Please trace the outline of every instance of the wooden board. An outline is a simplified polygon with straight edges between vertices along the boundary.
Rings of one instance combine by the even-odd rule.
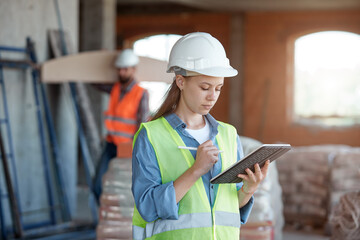
[[[117,73],[114,64],[117,52],[115,51],[99,50],[101,51],[96,51],[82,52],[78,54],[69,55],[44,62],[41,67],[41,78],[42,82],[49,83],[74,82],[99,83],[109,83],[117,81]],[[140,61],[137,67],[136,76],[136,81],[154,81],[172,83],[174,74],[166,73],[167,62],[145,57],[139,57]]]

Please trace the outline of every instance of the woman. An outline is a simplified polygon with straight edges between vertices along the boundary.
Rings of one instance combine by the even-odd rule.
[[[252,195],[266,175],[269,161],[260,169],[259,165],[255,165],[255,174],[247,168],[245,176],[239,173],[238,177],[244,180],[238,184],[211,184],[210,179],[235,162],[243,157],[241,143],[234,127],[230,125],[215,120],[209,113],[219,97],[221,89],[224,83],[224,77],[231,77],[237,75],[237,71],[230,66],[223,47],[220,42],[209,34],[197,32],[185,35],[176,42],[171,51],[168,66],[168,72],[175,72],[175,77],[164,102],[151,122],[142,124],[134,139],[133,158],[133,182],[132,189],[136,206],[133,218],[133,239],[222,239],[226,240],[239,238],[239,232],[240,224],[245,222],[251,210],[253,199]],[[184,149],[180,147],[192,147],[196,150]]]

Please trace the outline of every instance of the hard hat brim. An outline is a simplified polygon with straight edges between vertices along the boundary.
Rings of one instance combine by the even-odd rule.
[[[215,77],[233,77],[237,75],[238,73],[239,72],[235,69],[231,67],[227,68],[221,67],[210,67],[212,68],[207,68],[199,70],[189,69],[184,69],[186,70],[198,73],[202,75],[210,76]],[[169,73],[174,71],[170,68],[167,72]]]
[[[218,67],[211,67],[213,68],[202,69],[198,71],[195,72],[197,72],[204,75],[208,76],[217,77],[233,77],[237,75],[238,73],[239,72],[235,69],[231,67],[230,68]]]

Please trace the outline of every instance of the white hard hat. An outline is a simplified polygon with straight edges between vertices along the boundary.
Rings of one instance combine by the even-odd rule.
[[[207,33],[199,32],[189,33],[178,40],[174,45],[170,53],[167,72],[175,72],[175,74],[181,74],[186,76],[186,72],[191,72],[214,77],[232,77],[237,75],[237,70],[231,67],[223,46],[218,40]]]
[[[138,56],[134,53],[132,49],[124,49],[124,50],[120,52],[117,56],[115,63],[115,67],[120,68],[132,67],[137,65],[139,61],[139,60]]]

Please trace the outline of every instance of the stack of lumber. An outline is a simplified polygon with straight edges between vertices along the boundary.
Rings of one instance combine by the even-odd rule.
[[[132,235],[132,216],[134,204],[131,188],[131,158],[116,158],[111,160],[108,171],[106,173],[103,178],[103,191],[100,198],[99,217],[99,222],[96,230],[97,236],[97,240],[118,240],[131,239]]]

